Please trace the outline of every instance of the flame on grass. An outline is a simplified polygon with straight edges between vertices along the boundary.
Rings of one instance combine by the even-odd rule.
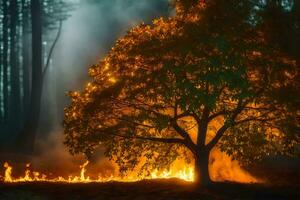
[[[29,168],[30,165],[27,165],[25,172],[23,177],[15,178],[12,176],[13,168],[6,161],[4,165],[5,170],[4,177],[4,182],[10,183],[23,182],[55,182],[78,183],[102,182],[116,181],[123,182],[130,182],[139,181],[145,179],[156,179],[178,178],[187,181],[193,181],[194,174],[192,167],[184,167],[183,170],[176,171],[170,170],[164,170],[162,171],[154,170],[149,176],[145,177],[130,176],[122,177],[116,177],[112,175],[108,177],[104,177],[100,176],[96,179],[92,179],[88,176],[86,176],[87,169],[86,168],[89,163],[87,160],[84,164],[79,166],[80,170],[80,176],[71,176],[71,175],[67,178],[61,176],[54,178],[49,178],[44,174],[37,172],[32,172]]]
[[[171,166],[169,170],[160,170],[155,169],[147,176],[141,177],[133,173],[123,177],[114,174],[108,175],[100,175],[96,178],[91,178],[86,175],[87,171],[87,167],[89,164],[89,160],[79,166],[79,174],[75,176],[70,175],[66,177],[60,176],[53,178],[51,178],[46,175],[39,172],[33,171],[30,170],[30,164],[27,164],[23,176],[18,178],[13,177],[13,167],[9,165],[9,163],[5,162],[4,165],[5,170],[4,174],[3,181],[7,183],[28,182],[52,182],[75,183],[107,182],[115,181],[122,182],[133,182],[148,179],[163,179],[176,178],[181,179],[185,181],[192,182],[194,179],[194,168],[192,165],[188,164],[181,160],[177,160],[174,165]],[[237,161],[233,161],[230,157],[223,153],[218,150],[214,150],[211,154],[210,164],[209,167],[211,178],[215,181],[234,181],[238,182],[247,183],[262,182],[251,175],[240,167]]]
[[[73,172],[74,166],[72,160],[65,151],[65,147],[59,147],[52,152],[52,153],[47,150],[47,155],[42,155],[38,161],[33,162],[33,166],[40,165],[44,171],[46,163],[53,165],[53,160],[55,160],[58,166],[54,166],[49,170],[57,174],[61,173],[66,175],[64,176],[55,176],[51,175],[49,176],[40,172],[31,170],[31,165],[27,164],[24,171],[23,176],[16,178],[13,174],[13,167],[7,162],[4,163],[5,172],[1,174],[0,179],[7,183],[18,182],[54,182],[77,183],[102,182],[116,181],[121,182],[130,182],[139,181],[145,179],[158,179],[177,178],[191,182],[194,180],[194,167],[193,163],[186,163],[184,160],[176,159],[169,169],[161,170],[155,169],[151,171],[149,175],[144,175],[142,176],[137,173],[138,169],[122,177],[118,172],[118,166],[114,163],[107,162],[103,160],[99,160],[102,164],[106,163],[114,170],[109,170],[105,167],[99,167],[100,171],[97,172],[91,169],[95,166],[91,164],[87,161],[80,165],[74,165],[78,170],[74,176]],[[234,160],[229,156],[217,149],[213,149],[210,154],[209,169],[212,180],[217,181],[231,181],[245,183],[264,182],[256,178],[246,171],[239,165],[238,161]],[[222,124],[222,118],[213,123],[209,130],[211,130],[208,134],[209,136],[213,135],[215,131],[214,127],[219,128]],[[197,128],[190,129],[191,138],[195,141],[196,139]],[[61,138],[54,138],[55,142],[60,144]],[[72,175],[66,174],[72,171]],[[42,167],[40,163],[44,163]],[[209,141],[212,138],[208,138]]]

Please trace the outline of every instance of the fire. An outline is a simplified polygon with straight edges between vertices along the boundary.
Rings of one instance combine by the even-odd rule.
[[[80,176],[80,180],[83,181],[89,181],[89,177],[85,178],[85,176],[86,168],[85,170],[86,167],[89,163],[89,161],[87,161],[82,165],[80,167],[81,171]]]
[[[7,162],[4,163],[5,172],[3,177],[0,176],[0,182],[2,180],[7,183],[20,182],[53,182],[76,183],[103,182],[117,181],[120,182],[132,182],[147,179],[161,179],[176,178],[191,182],[194,180],[194,167],[193,162],[187,163],[182,159],[176,159],[169,169],[162,170],[154,169],[147,175],[141,175],[135,170],[125,176],[120,176],[118,172],[118,168],[116,164],[107,161],[109,166],[112,166],[113,171],[108,171],[102,170],[101,175],[94,171],[89,173],[88,167],[92,164],[87,161],[78,166],[78,174],[65,174],[65,176],[56,176],[43,174],[43,173],[31,170],[31,164],[27,164],[25,168],[23,176],[17,178],[13,176],[13,167]],[[210,155],[209,168],[210,176],[213,181],[231,181],[245,183],[263,182],[262,181],[254,177],[246,171],[242,169],[237,161],[232,160],[229,156],[217,149],[213,149]],[[53,156],[57,156],[60,153],[66,156],[58,157],[59,160],[66,160],[72,163],[71,158],[65,155],[63,150],[59,149],[58,152],[54,150]],[[195,130],[190,130],[194,132],[190,134],[195,138]],[[67,169],[71,166],[61,163],[62,166],[66,165]],[[38,160],[39,163],[44,161]]]
[[[4,181],[7,182],[13,182],[13,178],[11,177],[12,171],[12,167],[10,166],[9,165],[6,161],[4,164],[5,169],[6,168],[5,172]]]
[[[191,182],[194,180],[194,167],[193,162],[187,163],[183,160],[178,159],[173,162],[169,169],[162,170],[154,169],[147,175],[141,175],[135,170],[125,176],[120,176],[118,172],[118,166],[114,163],[108,163],[115,171],[102,171],[100,175],[95,172],[88,172],[89,161],[83,162],[83,164],[79,165],[77,174],[53,177],[53,175],[48,176],[40,172],[30,170],[31,164],[26,165],[23,176],[17,178],[13,176],[13,167],[7,162],[4,163],[5,172],[3,177],[0,176],[0,182],[2,180],[7,183],[22,182],[53,182],[76,183],[105,182],[115,181],[122,182],[133,182],[148,179],[161,179],[176,178]],[[240,166],[238,162],[219,150],[217,149],[213,149],[210,155],[209,168],[210,176],[213,181],[230,181],[246,183],[264,182],[260,180],[254,177]],[[197,130],[191,130],[191,135],[194,140],[195,138]],[[71,157],[59,157],[60,160],[67,160],[71,162]],[[59,153],[54,150],[53,157],[63,152],[60,148]],[[214,123],[214,127],[219,124]],[[70,164],[66,167],[69,168]]]
[[[87,172],[86,168],[90,161],[86,161],[84,164],[80,165],[80,176],[69,176],[67,179],[61,176],[54,178],[49,178],[44,174],[37,172],[32,172],[29,168],[31,164],[26,164],[26,169],[23,177],[15,178],[12,175],[13,168],[6,161],[4,165],[5,170],[4,177],[4,182],[10,183],[25,182],[55,182],[76,183],[80,183],[103,182],[108,182],[112,181],[125,182],[130,182],[139,181],[145,179],[159,179],[178,178],[187,181],[193,181],[194,174],[193,167],[184,167],[183,170],[174,171],[172,170],[165,170],[161,171],[155,170],[151,172],[149,176],[143,177],[134,176],[118,177],[111,176],[107,177],[98,176],[98,179],[92,179],[88,176],[86,176],[86,172]]]
[[[178,178],[183,180],[192,182],[194,179],[194,172],[193,167],[185,167],[183,170],[175,171],[171,169],[169,171],[165,170],[161,172],[157,171],[159,170],[153,170],[155,171],[151,172],[151,176],[150,174],[151,179],[166,178]]]
[[[33,171],[30,170],[30,164],[27,164],[23,177],[16,178],[12,176],[13,168],[9,163],[5,162],[4,165],[5,171],[3,181],[7,183],[26,182],[53,182],[76,183],[106,182],[114,181],[123,182],[133,182],[142,180],[147,179],[161,179],[178,178],[191,183],[194,179],[194,167],[180,160],[176,160],[169,170],[160,170],[155,169],[147,176],[141,177],[133,173],[123,177],[116,175],[110,174],[112,175],[106,176],[98,175],[98,177],[93,179],[86,175],[87,171],[87,167],[89,164],[89,160],[79,166],[80,172],[78,176],[73,176],[69,175],[67,178],[60,176],[53,178],[51,178],[46,175],[39,172]],[[233,161],[230,157],[223,153],[218,150],[214,150],[211,154],[210,164],[209,167],[211,178],[215,181],[234,181],[238,182],[247,183],[262,182],[245,171],[240,167],[237,161]]]
[[[262,182],[262,180],[260,180],[254,177],[249,173],[241,168],[238,162],[239,161],[234,160],[230,157],[224,153],[216,149],[211,152],[210,157],[210,163],[209,167],[210,173],[212,180],[217,181],[229,181],[245,183],[253,183]]]

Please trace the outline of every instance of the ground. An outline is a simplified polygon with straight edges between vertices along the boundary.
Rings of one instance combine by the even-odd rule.
[[[212,186],[204,188],[202,187],[196,187],[190,184],[175,179],[173,180],[158,180],[144,181],[132,183],[119,183],[115,182],[109,183],[70,184],[44,183],[0,184],[0,200],[76,200],[161,200],[224,200],[245,200],[251,200],[249,199],[262,200],[270,199],[275,200],[282,200],[289,199],[293,200],[300,199],[300,187],[296,186],[270,186],[255,184],[251,184],[217,183]]]

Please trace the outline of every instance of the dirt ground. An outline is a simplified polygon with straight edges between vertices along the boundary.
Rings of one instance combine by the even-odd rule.
[[[295,200],[300,199],[300,188],[297,186],[273,186],[259,185],[257,184],[251,185],[228,183],[217,183],[212,186],[204,188],[202,187],[196,187],[188,183],[183,182],[173,179],[175,180],[166,180],[144,181],[132,183],[119,183],[115,182],[109,183],[68,184],[46,183],[0,184],[0,200],[83,200],[164,200],[220,200],[224,199],[233,200],[248,200],[252,199],[259,200],[283,200],[288,199]]]

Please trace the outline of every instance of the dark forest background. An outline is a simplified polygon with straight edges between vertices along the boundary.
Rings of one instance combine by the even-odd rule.
[[[104,55],[118,37],[131,27],[143,21],[150,22],[154,17],[167,16],[171,11],[167,0],[156,0],[152,1],[144,0],[135,1],[130,0],[0,0],[0,7],[0,87],[0,152],[9,153],[13,152],[33,154],[37,140],[45,140],[52,134],[60,134],[64,108],[69,99],[65,96],[66,91],[78,89],[87,82],[87,72],[88,66],[94,63]]]

